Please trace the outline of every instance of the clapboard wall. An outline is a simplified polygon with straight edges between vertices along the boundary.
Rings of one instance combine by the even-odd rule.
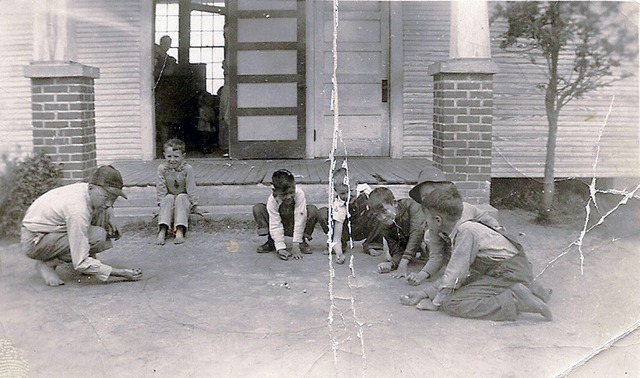
[[[0,154],[6,155],[10,158],[21,156],[32,152],[31,96],[30,79],[24,77],[24,68],[32,60],[33,30],[33,12],[32,7],[35,3],[16,0],[7,0],[2,2],[2,9],[0,19],[0,49],[4,58],[0,68],[0,81],[2,85],[0,92]]]
[[[151,0],[136,1],[124,0],[76,0],[75,6],[78,59],[80,63],[100,68],[100,78],[95,80],[95,101],[97,156],[98,162],[105,162],[122,159],[149,159],[151,155],[149,148],[152,134],[147,132],[153,123],[150,110],[150,90],[152,79],[151,68]]]
[[[423,157],[432,158],[433,79],[428,73],[429,66],[438,61],[447,60],[449,53],[449,32],[450,9],[449,2],[403,2],[402,14],[403,18],[403,62],[404,78],[403,101],[403,153],[405,157]]]
[[[555,172],[557,177],[588,177],[592,175],[595,156],[599,151],[599,160],[595,174],[601,177],[640,176],[640,133],[638,113],[638,60],[626,64],[620,70],[633,75],[608,87],[602,88],[570,103],[562,110],[559,125]],[[492,39],[492,58],[499,66],[499,71],[494,77],[493,146],[492,177],[543,177],[547,135],[547,120],[544,108],[544,93],[536,86],[544,80],[544,73],[540,66],[533,65],[527,55],[504,52],[499,46],[498,34],[506,29],[506,23],[497,21],[491,25]],[[433,62],[448,59],[450,2],[403,2],[404,89],[403,96],[404,157],[432,157],[433,80],[426,71]],[[614,95],[613,108],[598,145],[598,136]],[[626,24],[632,29],[634,24]]]
[[[561,110],[558,126],[555,172],[555,177],[591,177],[594,171],[593,165],[599,152],[595,175],[601,177],[617,177],[640,176],[639,142],[640,134],[638,114],[638,60],[624,63],[624,65],[614,71],[618,74],[625,73],[632,75],[607,87],[590,92],[582,98],[572,100]],[[536,57],[536,64],[532,63],[529,55],[503,51],[499,46],[499,40],[493,37],[492,56],[499,65],[499,71],[494,78],[494,112],[492,177],[543,177],[548,127],[544,103],[544,90],[536,85],[546,82],[546,62],[542,56]],[[495,37],[508,28],[505,21],[497,21],[492,24],[492,35]],[[565,56],[562,62],[565,68],[571,64],[571,57]],[[601,129],[609,112],[610,104],[612,109],[599,140]],[[628,42],[638,45],[637,40]]]

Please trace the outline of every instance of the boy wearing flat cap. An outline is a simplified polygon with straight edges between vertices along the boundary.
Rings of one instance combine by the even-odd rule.
[[[123,181],[120,172],[110,165],[98,167],[89,183],[76,183],[53,189],[47,192],[34,201],[28,209],[22,222],[21,237],[21,247],[26,256],[37,261],[35,267],[48,286],[58,286],[64,284],[54,269],[63,262],[71,262],[75,270],[83,274],[94,275],[101,281],[105,281],[111,276],[120,277],[130,280],[139,280],[143,272],[139,269],[121,269],[104,264],[96,258],[96,254],[112,247],[111,238],[119,238],[119,233],[111,220],[111,208],[118,196],[128,198],[122,191]]]
[[[442,267],[446,262],[448,257],[445,252],[445,248],[442,237],[431,230],[425,231],[425,240],[428,247],[429,255],[427,262],[420,272],[416,273],[412,273],[408,275],[408,283],[412,285],[418,285],[426,279],[434,276]],[[418,182],[409,192],[409,196],[415,201],[422,205],[424,197],[436,189],[441,189],[446,190],[452,187],[456,188],[454,183],[446,179],[445,173],[433,166],[428,166],[419,173]],[[461,218],[464,220],[474,220],[494,228],[501,229],[498,221],[486,212],[471,204],[463,202],[463,212]],[[428,211],[423,207],[426,216]]]

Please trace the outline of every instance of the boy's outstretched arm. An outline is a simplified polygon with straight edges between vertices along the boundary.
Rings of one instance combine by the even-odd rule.
[[[342,234],[344,223],[335,221],[334,223],[332,243],[331,248],[336,254],[336,262],[343,263],[345,258],[342,247]]]

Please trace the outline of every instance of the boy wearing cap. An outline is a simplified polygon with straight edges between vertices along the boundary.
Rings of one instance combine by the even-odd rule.
[[[533,280],[532,267],[521,244],[509,235],[477,221],[461,219],[463,208],[462,200],[455,186],[447,189],[436,189],[423,197],[422,205],[426,212],[428,227],[447,238],[447,243],[451,250],[450,260],[442,277],[438,281],[437,290],[427,291],[419,298],[408,296],[401,298],[403,305],[412,299],[421,299],[418,309],[435,311],[441,308],[451,316],[499,321],[515,320],[520,313],[528,312],[541,314],[547,321],[552,319],[551,311],[545,303],[548,298],[546,291],[536,294],[530,286]]]
[[[28,209],[22,222],[21,237],[21,247],[26,256],[37,261],[36,268],[48,286],[58,286],[64,284],[54,269],[63,262],[71,262],[75,270],[85,274],[96,275],[99,280],[106,281],[110,276],[121,277],[130,280],[139,280],[143,272],[139,269],[121,269],[104,264],[96,258],[96,254],[112,247],[111,238],[119,238],[119,232],[111,220],[110,209],[118,196],[128,198],[122,191],[123,181],[119,171],[108,165],[99,167],[94,173],[89,183],[76,183],[50,190],[35,200]]]
[[[410,285],[418,285],[427,279],[434,276],[442,267],[448,258],[445,251],[443,239],[438,233],[428,229],[424,234],[429,253],[427,262],[420,272],[416,273],[410,273],[407,278]],[[417,203],[422,204],[424,197],[435,189],[441,189],[448,190],[455,187],[454,183],[446,179],[444,172],[432,166],[428,166],[419,173],[418,182],[409,192],[409,196]],[[471,204],[463,202],[463,211],[461,217],[464,220],[474,220],[498,229],[503,228],[499,225],[498,221],[486,212]],[[425,215],[429,212],[423,208]]]

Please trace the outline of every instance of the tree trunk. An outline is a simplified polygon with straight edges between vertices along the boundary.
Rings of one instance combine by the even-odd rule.
[[[549,79],[545,94],[545,108],[549,127],[547,140],[543,192],[537,220],[541,222],[549,222],[551,217],[551,208],[555,191],[554,173],[555,163],[555,154],[559,113],[561,107],[558,101],[558,66],[560,47],[558,31],[560,19],[560,3],[557,2],[550,5],[550,10],[549,14],[551,26],[551,38],[549,39],[550,45],[548,50],[549,68]]]
[[[546,154],[544,176],[544,183],[542,197],[542,202],[539,210],[538,219],[540,221],[549,221],[551,216],[551,208],[555,191],[554,171],[555,165],[555,153],[557,136],[558,120],[558,113],[556,109],[552,109],[551,111],[547,110],[548,124],[549,129],[546,146]]]

